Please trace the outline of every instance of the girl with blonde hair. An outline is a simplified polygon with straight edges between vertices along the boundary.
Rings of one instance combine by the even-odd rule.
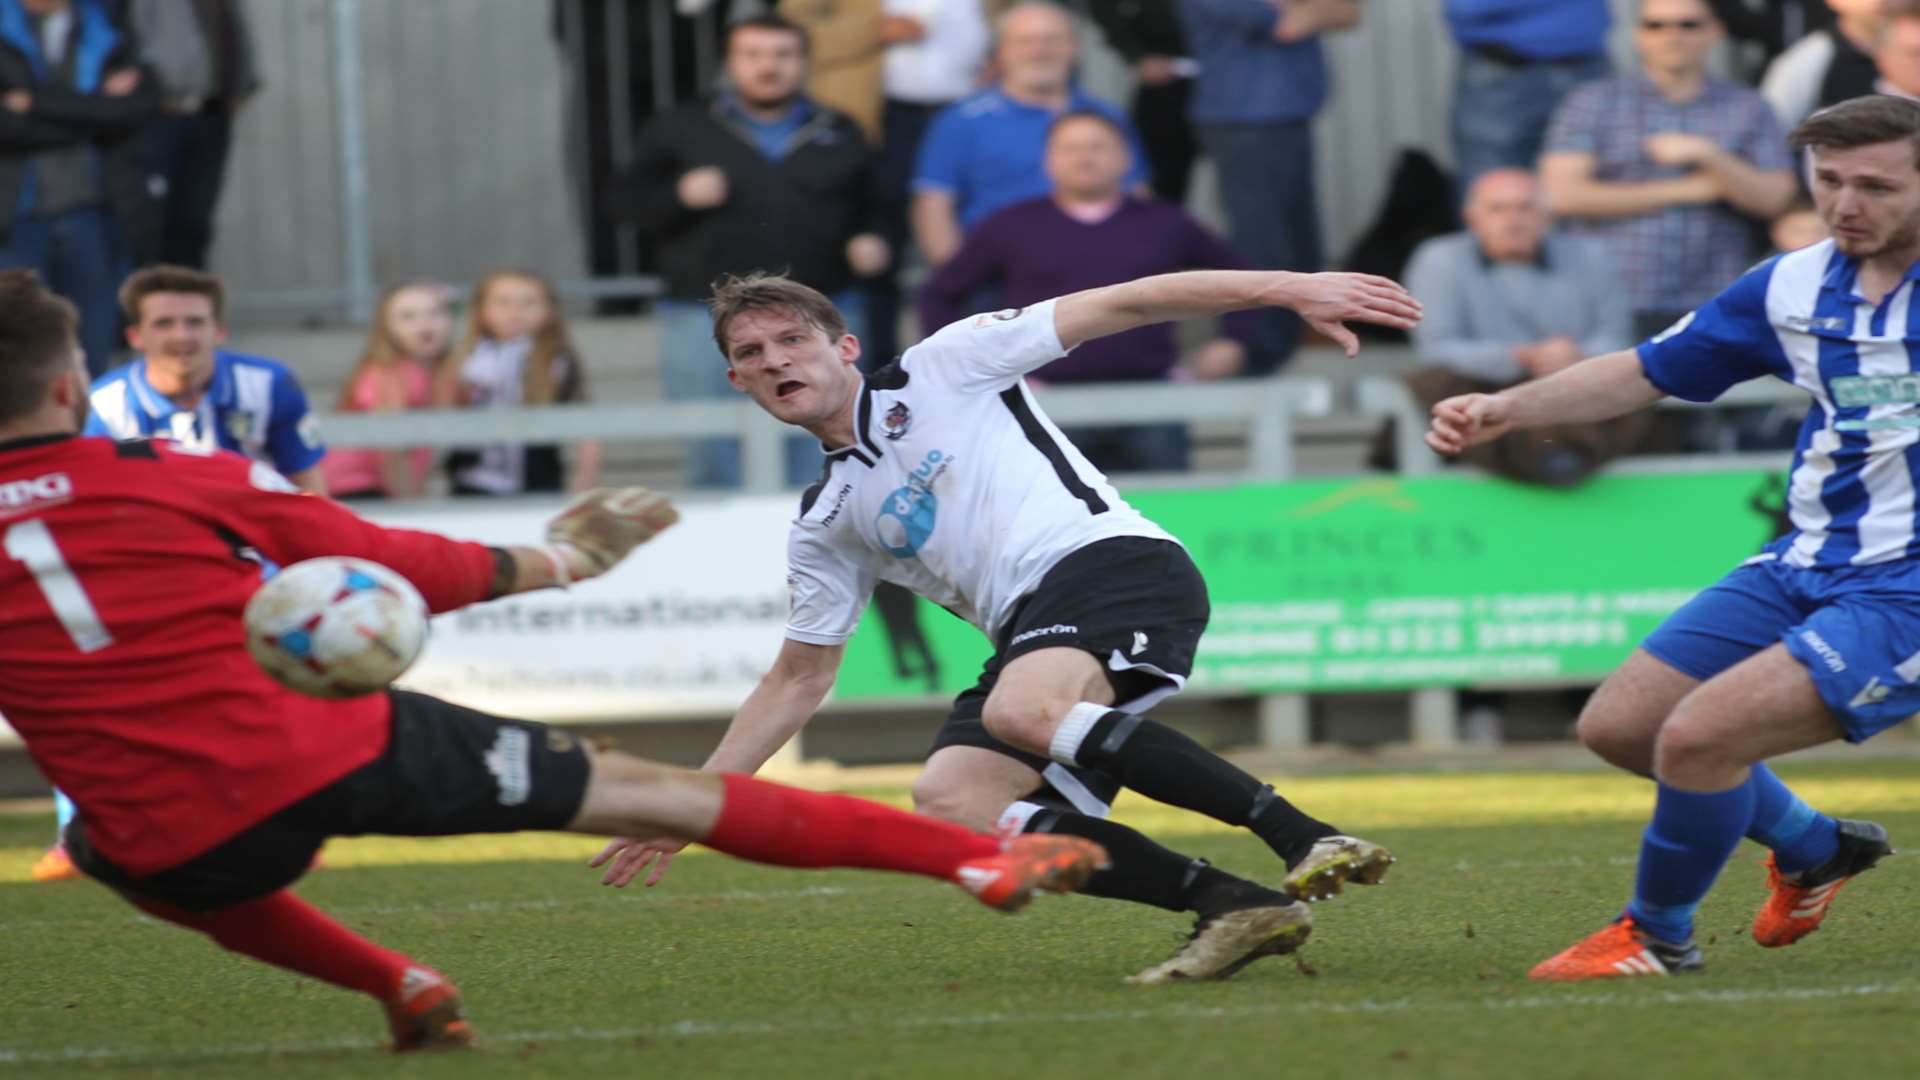
[[[486,274],[474,288],[462,342],[441,364],[435,378],[434,399],[437,406],[501,409],[587,401],[586,375],[550,283],[536,273],[503,268]],[[601,450],[597,441],[575,444],[571,476],[565,478],[559,446],[507,444],[455,451],[447,461],[454,495],[505,495],[587,489],[598,483]]]

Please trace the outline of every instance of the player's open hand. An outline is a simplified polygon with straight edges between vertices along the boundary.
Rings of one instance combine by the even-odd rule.
[[[1446,398],[1433,407],[1431,428],[1424,438],[1428,445],[1437,452],[1451,456],[1458,454],[1468,447],[1491,441],[1508,432],[1512,426],[1505,401],[1497,395],[1476,393]]]
[[[588,863],[590,869],[607,865],[607,870],[600,881],[604,885],[624,887],[652,863],[652,869],[644,883],[648,888],[657,885],[664,875],[675,854],[684,848],[687,841],[667,838],[644,840],[616,836]]]
[[[1286,296],[1280,303],[1298,312],[1312,328],[1340,345],[1349,357],[1357,355],[1360,341],[1344,323],[1357,321],[1411,331],[1422,316],[1422,306],[1399,283],[1387,278],[1360,273],[1330,272],[1290,276]]]
[[[679,520],[679,513],[663,495],[641,487],[616,489],[596,488],[580,494],[564,511],[549,523],[546,539],[566,557],[574,579],[594,577],[606,572],[627,556],[630,552]]]

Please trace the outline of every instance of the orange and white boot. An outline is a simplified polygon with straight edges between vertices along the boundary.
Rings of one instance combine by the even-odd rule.
[[[416,965],[408,968],[395,995],[384,1004],[393,1039],[392,1049],[396,1052],[437,1051],[466,1048],[472,1044],[474,1035],[463,1014],[458,989],[443,976],[431,969]]]
[[[1638,927],[1630,916],[1623,916],[1612,923],[1535,966],[1528,975],[1531,979],[1546,981],[1581,981],[1593,979],[1644,976],[1661,976],[1696,972],[1705,968],[1701,951],[1691,943],[1676,945],[1660,940]]]
[[[1754,917],[1752,937],[1763,947],[1781,947],[1793,944],[1820,927],[1839,889],[1855,876],[1872,868],[1881,858],[1894,853],[1884,828],[1873,822],[1838,820],[1839,851],[1821,866],[1793,875],[1781,873],[1771,852],[1767,857],[1769,897]]]
[[[1022,909],[1037,892],[1067,893],[1081,888],[1096,870],[1110,865],[1105,849],[1093,841],[1078,837],[1044,834],[1013,836],[999,854],[965,861],[956,869],[953,881],[988,906],[1009,913]]]

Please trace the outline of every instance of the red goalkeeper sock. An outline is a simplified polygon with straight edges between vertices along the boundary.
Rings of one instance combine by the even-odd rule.
[[[439,974],[401,954],[367,941],[284,888],[257,899],[213,911],[195,912],[154,900],[135,898],[134,903],[149,914],[207,934],[226,949],[386,1001],[400,993],[410,970],[437,979]]]
[[[713,830],[700,842],[718,851],[751,861],[791,867],[843,867],[890,870],[950,880],[962,862],[999,853],[1002,845],[993,837],[959,826],[850,796],[810,792],[735,774],[725,774],[725,801]]]

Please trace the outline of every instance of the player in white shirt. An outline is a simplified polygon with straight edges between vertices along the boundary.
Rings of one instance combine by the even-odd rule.
[[[1376,883],[1393,859],[1384,849],[1317,821],[1187,737],[1139,713],[1183,686],[1209,613],[1205,585],[1183,546],[1127,504],[1043,414],[1021,378],[1084,341],[1157,322],[1270,306],[1291,307],[1354,352],[1358,344],[1341,319],[1410,328],[1420,308],[1396,283],[1365,275],[1202,271],[1148,278],[955,322],[863,380],[859,344],[826,297],[786,278],[758,275],[723,282],[713,301],[715,333],[734,385],[775,417],[819,436],[830,457],[822,479],[805,496],[789,539],[790,618],[784,647],[706,764],[710,770],[754,772],[809,720],[834,682],[844,649],[877,581],[891,581],[939,603],[981,629],[998,646],[978,684],[958,697],[913,794],[922,812],[981,827],[1080,835],[1104,844],[1115,865],[1095,875],[1085,891],[1197,914],[1197,930],[1176,957],[1135,977],[1140,982],[1226,977],[1260,956],[1289,952],[1307,935],[1311,918],[1300,900],[1330,897],[1347,881]],[[1289,866],[1279,892],[1232,877],[1103,818],[1120,786],[1255,831]],[[614,861],[607,881],[624,884],[677,846],[639,839],[611,844],[596,862]]]

